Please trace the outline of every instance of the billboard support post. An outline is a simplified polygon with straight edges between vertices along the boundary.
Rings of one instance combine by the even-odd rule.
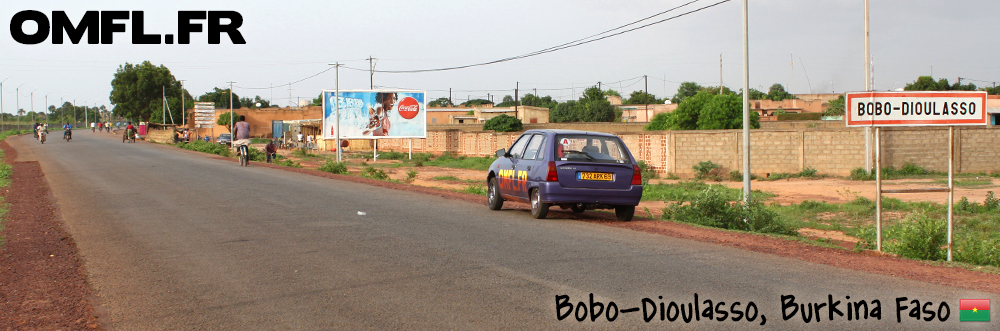
[[[952,255],[953,243],[952,239],[953,231],[953,216],[954,214],[953,210],[954,192],[953,173],[954,157],[954,126],[949,126],[949,151],[948,174],[948,196],[947,239],[947,261],[952,261]]]
[[[373,161],[377,161],[377,155],[378,157],[377,150],[377,143],[378,139],[373,139]]]
[[[877,251],[882,252],[882,227],[881,223],[882,217],[882,192],[881,150],[881,132],[880,127],[875,127],[875,158],[876,190],[877,193],[876,198],[876,221]]]
[[[845,118],[847,127],[875,127],[875,142],[874,146],[876,185],[876,236],[877,250],[882,251],[882,193],[912,193],[947,192],[947,261],[952,261],[953,254],[954,198],[954,166],[955,148],[954,125],[979,126],[989,125],[986,110],[987,92],[948,91],[922,92],[868,92],[847,93],[845,97]],[[881,152],[881,128],[889,126],[948,126],[948,188],[897,189],[882,189]]]
[[[412,138],[410,139],[408,139],[408,146],[409,152],[408,159],[412,160]]]
[[[340,127],[340,112],[339,101],[340,97],[339,92],[339,62],[335,63],[336,81],[335,85],[336,91],[335,95],[336,129],[336,139],[337,161],[338,163],[342,162],[342,147]]]

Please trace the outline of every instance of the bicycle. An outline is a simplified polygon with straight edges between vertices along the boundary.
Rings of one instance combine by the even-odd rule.
[[[248,150],[248,146],[245,144],[240,144],[236,148],[240,163],[241,166],[248,166],[249,164]]]

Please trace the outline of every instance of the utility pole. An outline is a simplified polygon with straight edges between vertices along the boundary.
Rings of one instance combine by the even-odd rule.
[[[336,139],[337,161],[341,163],[342,157],[342,148],[343,148],[341,140],[340,118],[339,97],[339,67],[340,65],[338,61],[335,65],[335,79],[336,83],[335,84],[336,92],[335,96],[336,118]]]
[[[644,97],[645,105],[646,119],[648,123],[650,121],[649,116],[649,102],[648,97],[649,99],[648,84],[648,76],[644,74],[645,85],[645,89],[644,93],[646,94]]]
[[[517,116],[519,99],[518,95],[519,89],[519,82],[516,82],[515,95],[515,101],[514,99],[515,105],[515,117]]]
[[[370,89],[374,90],[373,78],[375,62],[376,59],[371,56],[367,59],[370,63]]]
[[[32,121],[33,123],[37,120],[35,116],[36,116],[36,112],[34,111],[33,100],[33,93],[39,88],[35,88],[30,94],[30,99],[31,111],[30,111],[32,114]]]
[[[49,121],[47,112],[48,108],[47,98],[49,94],[53,93],[51,92],[50,92],[45,95],[45,103],[43,113],[43,119],[44,117],[46,124]]]
[[[865,0],[864,3],[864,60],[865,87],[865,91],[871,92],[870,53],[870,41],[869,18],[869,0]],[[872,131],[871,127],[865,127],[865,170],[870,174],[872,169],[871,165],[872,153],[871,145]]]
[[[4,126],[5,124],[3,120],[4,115],[3,108],[3,100],[2,96],[3,94],[3,90],[2,86],[3,82],[10,78],[10,76],[8,76],[2,80],[0,80],[0,132],[3,132]]]
[[[448,99],[449,101],[449,105],[454,105],[452,99],[452,88],[449,88],[449,95]]]
[[[230,126],[231,142],[235,142],[236,137],[233,134],[234,121],[233,120],[233,84],[236,82],[231,81],[227,83],[231,84],[230,85],[229,94],[230,98],[229,102],[230,114]]]
[[[19,106],[19,89],[21,85],[22,87],[25,83],[20,84],[15,90],[16,98],[16,106],[15,115],[17,115],[20,111],[21,110]],[[20,116],[18,116],[18,130],[20,130]]]
[[[292,101],[291,103],[292,97],[292,93],[291,82],[289,82],[288,87],[289,96],[288,98],[290,107],[292,103]]]
[[[723,85],[724,87],[723,80],[723,57],[721,52],[720,55],[720,95],[724,94],[723,93]]]
[[[794,58],[793,53],[790,52],[790,62],[791,72],[790,81],[786,86],[786,91],[791,94],[791,82],[794,81]]]
[[[751,168],[750,145],[750,118],[749,113],[750,109],[749,104],[749,52],[748,29],[748,0],[743,0],[742,12],[743,16],[743,85],[744,92],[742,100],[743,104],[743,126],[742,130],[743,136],[743,198],[744,208],[749,208],[751,197]]]
[[[181,100],[182,118],[182,126],[186,127],[186,107],[184,101],[184,93],[183,82],[186,80],[181,80],[179,81],[180,87]]]
[[[161,86],[162,108],[163,116],[162,120],[164,125],[166,124],[166,107],[165,90],[165,86]],[[230,92],[231,94],[231,90],[230,88]]]

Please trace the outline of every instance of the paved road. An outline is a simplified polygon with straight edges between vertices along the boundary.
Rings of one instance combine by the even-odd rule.
[[[172,147],[145,143],[123,144],[117,136],[79,131],[72,143],[54,139],[42,146],[27,136],[10,138],[22,161],[38,159],[48,178],[64,220],[79,246],[93,287],[111,316],[114,327],[121,330],[254,329],[427,329],[678,328],[706,329],[755,328],[766,317],[766,327],[782,329],[836,328],[865,329],[963,328],[986,329],[997,324],[959,323],[959,298],[999,298],[995,295],[846,270],[709,244],[561,219],[533,220],[526,211],[490,211],[483,205],[252,166],[246,168]],[[738,300],[742,312],[753,302],[761,315],[752,322],[714,321],[660,321],[658,313],[650,323],[643,322],[643,311],[619,314],[613,323],[602,317],[595,321],[557,320],[556,295],[569,295],[571,302],[588,301],[590,292],[604,305],[613,300],[619,309],[643,307],[642,298],[652,299],[649,309],[675,301],[686,309],[696,293],[704,311],[704,300],[724,301],[726,311]],[[882,320],[851,320],[842,315],[830,322],[827,307],[822,308],[819,322],[804,323],[800,316],[782,321],[781,295],[794,295],[797,303],[843,301],[837,308],[846,314],[848,302],[880,300]],[[915,322],[903,311],[904,323],[896,324],[896,297],[933,301],[932,311],[944,300],[951,310],[948,322]]]

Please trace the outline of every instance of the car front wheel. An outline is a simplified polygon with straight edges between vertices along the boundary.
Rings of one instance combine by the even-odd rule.
[[[534,218],[538,219],[542,219],[546,217],[550,204],[548,203],[544,203],[540,201],[539,191],[540,190],[536,189],[531,192],[531,213]]]
[[[627,222],[632,220],[634,215],[635,210],[635,206],[615,206],[615,213],[618,221]]]
[[[496,178],[489,179],[488,188],[488,205],[491,210],[500,210],[503,205],[503,198],[500,196],[498,183]]]

